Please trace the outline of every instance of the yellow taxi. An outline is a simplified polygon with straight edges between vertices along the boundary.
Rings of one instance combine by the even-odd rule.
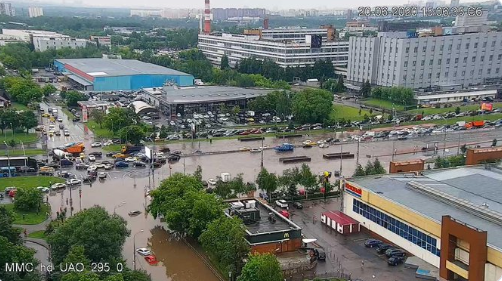
[[[83,152],[79,154],[79,156],[81,159],[85,158],[85,152],[84,154]]]
[[[112,158],[127,158],[128,156],[128,155],[120,153],[118,153],[113,155],[112,154]]]
[[[50,117],[51,115],[47,113],[43,113],[42,116],[43,117]]]

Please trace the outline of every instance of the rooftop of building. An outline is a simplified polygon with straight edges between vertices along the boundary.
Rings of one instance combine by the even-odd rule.
[[[478,96],[491,95],[495,95],[497,94],[497,90],[486,90],[482,91],[478,91],[460,92],[447,92],[439,94],[431,93],[423,93],[414,97],[418,100],[426,100],[440,98],[456,97],[461,96]]]
[[[189,74],[161,66],[136,60],[113,59],[91,58],[85,58],[83,59],[55,59],[60,63],[69,65],[91,76],[96,77],[118,76],[137,75],[170,75],[189,76]]]
[[[205,86],[183,87],[166,86],[162,88],[147,88],[142,90],[155,96],[161,100],[170,104],[205,103],[254,98],[270,93],[272,90],[268,89],[246,88],[219,86]]]
[[[269,206],[264,204],[257,200],[256,200],[255,208],[259,210],[260,214],[260,220],[254,224],[245,225],[248,234],[253,235],[265,234],[275,232],[279,232],[288,231],[292,229],[301,229],[300,227],[288,219],[283,216],[274,209]],[[270,222],[268,219],[270,212],[274,215],[276,219],[275,223]],[[236,200],[232,202],[243,202],[240,200]]]
[[[423,175],[401,174],[355,178],[350,181],[367,190],[425,216],[440,223],[443,215],[449,215],[453,218],[488,232],[488,244],[502,250],[502,169],[494,167],[488,169],[483,166],[464,167],[440,170],[424,171]]]
[[[84,106],[88,108],[102,107],[105,106],[114,106],[114,103],[106,101],[100,101],[91,100],[87,101],[78,101],[78,103],[80,106]]]

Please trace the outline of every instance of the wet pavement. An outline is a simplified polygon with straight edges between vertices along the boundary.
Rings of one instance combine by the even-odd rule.
[[[126,219],[131,235],[124,244],[123,255],[132,269],[134,236],[137,247],[150,247],[161,262],[158,266],[149,266],[141,256],[137,256],[137,267],[147,270],[155,281],[173,280],[177,281],[200,280],[219,280],[204,263],[202,259],[182,241],[170,239],[169,233],[159,228],[164,224],[145,212],[145,207],[148,203],[145,194],[146,187],[155,187],[172,172],[193,173],[198,165],[202,167],[204,179],[215,178],[223,172],[227,172],[234,176],[242,172],[245,181],[254,181],[260,169],[261,153],[244,152],[183,157],[179,162],[165,165],[154,171],[154,176],[150,177],[148,169],[142,168],[128,168],[110,171],[109,178],[102,182],[97,181],[91,185],[85,185],[49,195],[53,219],[58,208],[69,207],[71,198],[73,202],[74,212],[97,205],[103,206],[111,213],[115,212]],[[341,262],[342,268],[365,280],[406,280],[411,276],[407,270],[388,268],[384,260],[362,246],[362,240],[346,240],[321,228],[320,223],[314,224],[308,222],[312,215],[319,216],[322,208],[334,208],[330,205],[323,207],[307,208],[301,220],[294,216],[293,220],[301,225],[308,236],[318,238],[323,247],[326,247],[329,258],[325,264],[320,264],[317,269],[318,273],[335,271]],[[442,135],[431,136],[403,141],[379,141],[359,144],[359,162],[365,166],[369,156],[373,159],[377,156],[384,167],[388,167],[394,148],[398,153],[394,160],[402,160],[431,157],[420,152],[400,155],[399,152],[410,151],[438,141],[440,147],[445,143],[450,146],[472,142],[487,141],[483,146],[490,146],[492,138],[502,138],[502,130],[459,132]],[[307,155],[313,159],[308,163],[314,173],[340,170],[340,160],[324,160],[322,154],[346,151],[356,154],[358,143],[345,143],[341,145],[333,145],[326,149],[316,148],[297,148],[293,153],[277,153],[273,150],[264,150],[264,166],[270,171],[280,174],[284,170],[301,164],[283,164],[279,162],[278,157]],[[187,154],[200,149],[202,152],[236,150],[243,147],[258,148],[262,142],[240,142],[236,140],[213,141],[213,143],[201,142],[168,144],[171,150],[181,150]],[[56,147],[68,142],[84,141],[86,145],[86,152],[98,150],[89,148],[94,140],[90,131],[86,135],[82,124],[75,124],[60,112],[64,120],[65,127],[70,129],[71,136],[67,138],[60,137],[49,140],[49,147]],[[298,145],[308,138],[314,140],[336,136],[332,135],[319,135],[291,140],[269,138],[264,141],[265,145],[272,147],[288,141]],[[357,159],[343,159],[342,174],[347,177],[353,174]],[[141,210],[141,216],[129,217],[127,212]],[[458,153],[455,146],[444,153],[448,155]],[[368,261],[361,270],[361,258]],[[72,173],[85,174],[85,171],[74,171],[70,169]],[[341,138],[345,137],[338,133],[336,137]],[[78,197],[80,189],[82,196]],[[444,154],[440,149],[439,154]]]

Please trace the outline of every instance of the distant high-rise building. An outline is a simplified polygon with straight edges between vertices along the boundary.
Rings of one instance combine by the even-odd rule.
[[[353,14],[353,12],[350,8],[349,11],[348,9],[346,13],[347,17],[347,20],[351,21],[354,17]]]
[[[454,7],[458,7],[460,5],[460,1],[458,0],[451,0],[450,5],[450,6]]]
[[[43,16],[43,8],[39,7],[29,7],[28,13],[29,11],[29,16],[30,18]]]
[[[15,16],[15,11],[11,4],[12,3],[0,2],[0,15]]]
[[[458,27],[467,27],[482,26],[487,24],[488,22],[488,13],[487,11],[483,11],[483,12],[480,16],[476,15],[469,15],[465,14],[461,16],[457,16],[455,22],[455,26]]]

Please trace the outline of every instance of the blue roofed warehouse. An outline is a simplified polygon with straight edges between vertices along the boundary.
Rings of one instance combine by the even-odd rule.
[[[192,75],[175,70],[156,65],[135,60],[115,59],[86,58],[84,59],[56,59],[53,64],[57,70],[65,75],[79,88],[86,91],[114,91],[121,90],[125,91],[132,90],[137,90],[143,88],[161,87],[167,82],[171,82],[181,86],[192,86],[194,82],[194,78]]]

